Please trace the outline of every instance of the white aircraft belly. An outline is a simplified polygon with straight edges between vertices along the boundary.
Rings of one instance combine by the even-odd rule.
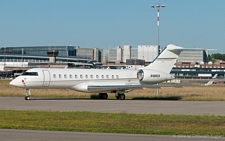
[[[140,84],[138,80],[136,79],[128,79],[130,80],[124,79],[118,79],[114,80],[106,80],[90,81],[85,81],[78,83],[80,84],[75,85],[72,87],[70,88],[77,91],[86,92],[98,92],[107,91],[118,90],[118,88],[117,87],[113,87],[113,86],[117,86],[120,85],[120,89],[124,89],[125,91],[127,85],[138,85]],[[99,88],[97,89],[89,89],[90,86],[95,86]],[[112,86],[112,87],[108,89],[105,89],[106,86]]]

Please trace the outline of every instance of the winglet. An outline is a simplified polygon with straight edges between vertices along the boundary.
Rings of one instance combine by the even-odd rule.
[[[212,85],[218,74],[215,74],[212,79],[205,84],[203,85],[206,86]]]

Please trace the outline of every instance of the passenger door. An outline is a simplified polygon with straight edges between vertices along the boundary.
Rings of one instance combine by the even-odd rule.
[[[47,70],[43,70],[43,85],[41,86],[46,87],[48,87],[50,83],[50,72]]]

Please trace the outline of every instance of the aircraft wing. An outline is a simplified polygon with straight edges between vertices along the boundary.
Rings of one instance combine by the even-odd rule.
[[[174,87],[181,88],[186,86],[190,87],[195,86],[207,86],[212,85],[217,76],[217,74],[215,74],[212,79],[205,84],[167,84],[163,83],[157,84],[124,84],[108,85],[101,84],[99,85],[88,85],[87,88],[88,90],[93,91],[97,91],[101,90],[101,91],[118,90],[131,90],[135,89],[150,88],[157,88],[170,87]]]
[[[214,81],[215,81],[218,74],[215,74],[211,80],[207,83],[204,85],[207,86],[212,85]]]
[[[123,84],[125,85],[90,85],[86,88],[88,88],[88,90],[93,91],[98,91],[102,90],[100,91],[116,90],[131,90],[135,89],[150,88],[157,88],[170,87],[174,87],[181,88],[187,86],[209,86],[205,84],[159,84],[145,85],[139,84],[141,85],[129,85]]]
[[[87,89],[91,91],[101,91],[99,90],[103,91],[107,91],[112,90],[110,91],[117,90],[124,90],[137,89],[141,89],[143,88],[142,85],[134,84],[135,85],[129,84],[130,85],[122,84],[121,85],[119,84],[115,85],[88,85]]]

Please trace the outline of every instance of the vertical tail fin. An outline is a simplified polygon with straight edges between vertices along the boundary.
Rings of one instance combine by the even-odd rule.
[[[169,45],[163,50],[161,54],[159,54],[156,58],[151,64],[146,67],[144,68],[146,68],[159,71],[166,73],[168,73],[168,75],[176,62],[183,48],[181,47],[170,44],[171,45]]]

